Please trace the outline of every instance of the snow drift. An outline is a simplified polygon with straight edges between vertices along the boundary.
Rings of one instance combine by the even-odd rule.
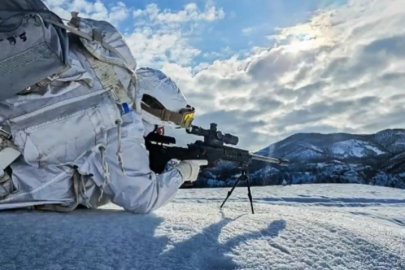
[[[204,269],[208,270],[225,269],[351,269],[360,270],[365,269],[396,270],[405,269],[405,190],[361,185],[321,185],[258,187],[253,187],[256,214],[251,215],[245,187],[237,188],[221,213],[218,208],[228,189],[181,189],[173,202],[149,215],[132,215],[113,205],[108,205],[99,210],[79,210],[68,214],[15,211],[2,212],[0,216],[0,269],[102,269],[152,269]]]

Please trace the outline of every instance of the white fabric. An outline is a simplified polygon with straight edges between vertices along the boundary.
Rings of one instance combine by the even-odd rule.
[[[106,21],[95,20],[88,18],[82,18],[78,15],[78,30],[88,35],[93,37],[94,31],[100,32],[102,40],[101,41],[92,41],[85,38],[80,38],[84,46],[96,57],[101,60],[108,62],[113,63],[119,66],[127,68],[131,70],[135,70],[137,66],[136,60],[132,54],[130,49],[122,35],[113,25]],[[107,44],[112,47],[120,55],[116,55],[103,46],[101,42]]]
[[[184,160],[174,167],[180,172],[180,173],[185,181],[189,181],[193,182],[196,181],[200,170],[200,167],[208,164],[208,160]]]
[[[74,65],[51,84],[41,89],[33,97],[29,95],[17,97],[0,103],[0,126],[9,124],[15,144],[23,155],[11,165],[12,171],[11,179],[16,190],[0,201],[0,210],[46,204],[61,204],[67,206],[75,204],[72,180],[75,165],[82,176],[81,182],[82,190],[79,201],[84,206],[95,208],[111,201],[134,213],[148,213],[164,205],[170,201],[183,183],[183,179],[175,166],[179,161],[170,161],[165,171],[158,175],[150,170],[148,155],[144,145],[143,137],[146,131],[140,114],[133,111],[122,115],[110,92],[104,88],[90,66],[86,57],[71,43],[70,57],[75,60]],[[128,92],[134,93],[127,69],[115,65],[115,70],[117,77]],[[118,143],[121,142],[122,172],[117,155]],[[105,149],[104,163],[99,149]],[[122,120],[120,131],[117,127],[117,120]],[[105,181],[107,172],[109,181]]]
[[[106,153],[106,162],[109,168],[109,173],[110,183],[105,187],[104,192],[113,202],[129,211],[137,213],[147,213],[156,209],[166,204],[176,193],[184,181],[178,171],[170,164],[166,171],[159,175],[152,172],[149,167],[149,161],[144,144],[143,133],[140,116],[133,112],[124,116],[123,128],[122,144],[125,174],[122,173],[115,154],[118,138],[116,130],[111,130],[108,135],[110,139],[107,145],[105,145]],[[94,174],[92,178],[97,186],[102,186],[104,181],[102,164],[100,152],[94,149],[86,158],[82,165],[79,166],[79,172],[86,174]]]
[[[12,148],[8,147],[7,148],[1,149],[0,152],[0,176],[1,178],[4,174],[4,170],[16,159],[20,156],[20,152]]]
[[[146,119],[142,119],[142,120],[144,127],[144,137],[145,137],[149,134],[155,130],[155,125],[152,124],[146,121],[144,120]]]
[[[79,17],[78,15],[74,15],[78,30],[91,38],[97,33],[100,40],[90,40],[87,38],[80,37],[81,42],[88,52],[92,54],[96,58],[104,62],[115,64],[115,69],[125,68],[128,72],[117,71],[116,74],[123,86],[127,88],[128,94],[132,99],[128,101],[127,96],[118,91],[116,94],[119,99],[119,102],[125,102],[132,106],[134,106],[136,111],[140,114],[141,112],[140,104],[142,96],[135,92],[136,78],[135,70],[137,66],[137,62],[133,55],[123,36],[113,25],[108,22]],[[124,75],[125,79],[121,77],[119,77]],[[109,50],[110,47],[113,51]]]
[[[141,96],[145,94],[152,96],[158,100],[166,109],[171,111],[178,112],[187,106],[187,101],[182,92],[178,87],[174,81],[161,71],[153,68],[144,67],[136,70],[137,83],[136,86],[137,91]],[[172,122],[163,121],[157,117],[152,115],[147,112],[142,110],[142,116],[145,121],[153,125],[163,126],[164,127],[175,128],[180,127]]]

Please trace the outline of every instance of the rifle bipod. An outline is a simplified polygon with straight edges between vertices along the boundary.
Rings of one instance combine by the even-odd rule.
[[[245,181],[247,181],[248,197],[250,202],[252,213],[253,215],[254,213],[254,211],[252,197],[250,185],[250,183],[247,172],[246,170],[242,170],[242,174],[241,175],[237,180],[230,191],[228,191],[227,196],[221,205],[220,208],[221,209],[224,205],[228,198],[230,197],[234,190],[240,180]]]

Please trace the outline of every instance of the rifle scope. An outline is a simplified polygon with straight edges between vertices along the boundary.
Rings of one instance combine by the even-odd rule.
[[[204,129],[200,127],[195,126],[191,126],[191,129],[186,129],[187,133],[199,136],[203,136],[204,138],[204,142],[209,145],[216,145],[216,146],[225,144],[236,145],[237,145],[239,141],[239,137],[229,134],[223,134],[221,131],[217,130],[217,124],[215,123],[211,123],[210,125],[210,129]]]

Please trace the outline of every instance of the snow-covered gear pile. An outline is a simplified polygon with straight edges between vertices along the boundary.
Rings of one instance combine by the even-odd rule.
[[[11,22],[19,27],[12,32],[16,43],[3,40],[0,44],[0,69],[12,62],[15,69],[7,71],[9,75],[0,77],[1,90],[6,94],[0,102],[0,126],[12,135],[10,140],[21,154],[9,167],[10,176],[0,183],[4,187],[9,187],[8,194],[0,198],[0,209],[27,207],[48,210],[70,211],[79,205],[94,208],[112,202],[133,213],[147,213],[164,205],[174,196],[184,180],[176,167],[179,161],[171,159],[164,172],[157,174],[150,170],[148,155],[144,145],[145,126],[141,107],[142,91],[136,91],[137,84],[159,86],[154,94],[151,88],[142,88],[152,96],[156,93],[159,97],[167,93],[170,107],[165,109],[180,111],[180,107],[187,105],[181,92],[163,73],[150,69],[137,71],[137,63],[123,37],[116,28],[107,22],[82,18],[75,12],[67,26],[55,15],[49,12],[40,0],[6,0],[0,3],[0,18],[6,18],[3,14],[19,14],[23,8],[28,12],[13,17]],[[0,19],[0,37],[4,39],[11,25],[8,20]],[[48,55],[44,62],[32,63],[40,55]],[[33,52],[21,55],[23,48]],[[141,74],[141,81],[137,83],[137,73]],[[24,31],[24,36],[14,36]],[[46,44],[49,50],[41,49]],[[16,85],[12,81],[22,81]]]

